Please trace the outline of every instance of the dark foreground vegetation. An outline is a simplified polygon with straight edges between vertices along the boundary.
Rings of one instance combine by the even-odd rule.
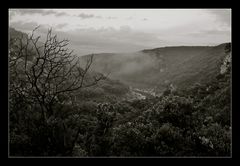
[[[106,98],[105,102],[92,99],[84,100],[83,96],[88,94],[86,89],[95,88],[97,84],[102,84],[108,78],[98,73],[87,73],[91,65],[92,59],[83,67],[77,67],[77,61],[66,48],[68,42],[59,41],[49,32],[46,41],[41,46],[37,44],[38,39],[32,35],[10,40],[9,62],[10,72],[9,112],[10,130],[10,156],[133,156],[230,156],[231,152],[231,88],[230,83],[231,73],[229,65],[226,72],[218,75],[206,84],[196,84],[185,89],[166,89],[161,96],[148,98],[143,100],[118,100],[118,98]],[[226,45],[226,53],[230,52],[230,45]],[[112,90],[111,84],[107,84],[108,89]]]

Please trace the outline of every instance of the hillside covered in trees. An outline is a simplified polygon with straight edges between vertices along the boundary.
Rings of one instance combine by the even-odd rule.
[[[90,157],[94,156],[129,157],[140,157],[145,156],[149,157],[184,156],[231,156],[231,150],[231,47],[231,43],[224,44],[213,47],[191,47],[161,48],[141,51],[141,56],[137,53],[123,58],[116,54],[88,56],[81,58],[74,56],[67,46],[69,41],[60,41],[49,29],[45,42],[38,42],[39,38],[34,35],[34,31],[29,35],[10,29],[9,50],[10,90],[9,95],[9,138],[10,156],[69,156]],[[141,90],[141,81],[146,88],[155,89],[156,95],[146,95],[150,93]],[[146,97],[141,99],[134,94],[140,93]],[[165,86],[167,79],[174,86]],[[139,88],[137,92],[133,93],[133,88]],[[119,68],[126,69],[125,73]],[[121,71],[117,76],[116,71]],[[108,78],[107,72],[111,72]],[[80,62],[84,58],[85,62]],[[160,60],[162,56],[164,60]]]
[[[219,72],[219,69],[224,58],[225,54],[224,50],[227,44],[226,43],[215,46],[186,46],[170,47],[166,47],[144,50],[137,52],[119,54],[121,53],[107,53],[97,54],[94,62],[91,69],[98,71],[102,73],[110,73],[109,77],[113,79],[118,79],[125,83],[134,87],[145,89],[153,89],[158,93],[162,93],[166,87],[172,84],[177,88],[184,89],[196,83],[204,83],[210,81],[212,77],[216,76]],[[82,58],[87,58],[90,56],[88,55]]]

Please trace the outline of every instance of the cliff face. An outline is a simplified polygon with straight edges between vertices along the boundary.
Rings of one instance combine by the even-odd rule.
[[[225,58],[224,57],[223,63],[220,68],[220,73],[222,74],[226,73],[227,69],[230,68],[231,60],[231,53],[228,53]]]

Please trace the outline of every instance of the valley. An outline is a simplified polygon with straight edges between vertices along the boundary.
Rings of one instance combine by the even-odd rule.
[[[76,157],[109,156],[191,156],[231,156],[231,150],[231,47],[231,43],[225,43],[215,46],[190,46],[164,47],[123,54],[117,53],[103,53],[78,57],[80,62],[72,60],[72,56],[67,49],[62,49],[62,41],[58,41],[48,33],[49,40],[44,43],[36,43],[24,33],[10,28],[9,68],[10,72],[9,112],[10,126],[10,155],[15,156],[72,156]],[[26,46],[26,41],[32,41],[33,45]],[[26,37],[23,41],[15,39],[22,36]]]
[[[98,71],[105,74],[109,74],[109,78],[119,80],[123,83],[134,88],[137,88],[142,90],[147,89],[152,89],[153,93],[160,94],[170,86],[171,83],[176,88],[183,89],[191,86],[197,83],[205,83],[211,80],[211,78],[219,73],[220,67],[225,57],[224,49],[227,43],[215,46],[190,46],[168,47],[159,48],[148,50],[143,50],[138,52],[121,54],[115,53],[116,54],[109,53],[103,54],[105,53],[94,55],[94,62],[92,68],[92,70]],[[90,55],[82,56],[83,62]]]

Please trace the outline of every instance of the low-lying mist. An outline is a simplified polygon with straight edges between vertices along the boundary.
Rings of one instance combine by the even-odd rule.
[[[146,54],[142,52],[134,52],[130,53],[126,53],[106,54],[98,54],[94,56],[92,69],[96,71],[101,72],[105,74],[111,73],[110,74],[109,76],[115,78],[120,77],[134,73],[138,74],[142,72],[144,69],[144,71],[149,70],[156,70],[160,71],[161,67],[163,66],[162,63],[163,59],[159,56],[157,56]],[[85,63],[88,56],[86,56],[82,58],[84,59],[83,64]]]

